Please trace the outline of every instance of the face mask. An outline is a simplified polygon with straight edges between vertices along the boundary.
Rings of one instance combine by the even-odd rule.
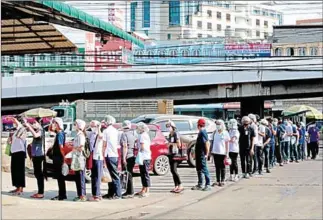
[[[169,132],[173,131],[172,127],[169,127],[167,128]]]
[[[96,132],[98,132],[98,128],[94,127],[91,127],[92,132],[98,133]]]
[[[221,125],[216,125],[216,129],[219,130],[221,130],[222,125],[221,127]]]
[[[276,126],[277,126],[277,122],[273,122],[273,125]]]
[[[284,121],[284,125],[288,125],[288,122],[286,121]]]

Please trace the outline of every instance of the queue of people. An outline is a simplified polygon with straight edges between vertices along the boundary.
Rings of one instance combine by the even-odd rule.
[[[195,158],[198,183],[191,190],[211,191],[211,180],[207,164],[207,162],[212,156],[216,173],[216,180],[212,185],[221,187],[225,185],[226,177],[226,166],[230,166],[230,181],[237,181],[240,177],[248,179],[256,174],[263,175],[263,165],[267,173],[278,164],[282,166],[291,162],[298,163],[311,155],[314,160],[318,154],[319,130],[314,126],[310,127],[307,133],[304,123],[294,123],[288,119],[280,120],[273,118],[262,119],[258,124],[257,118],[253,113],[241,118],[241,127],[236,119],[230,119],[227,128],[223,120],[216,120],[216,128],[210,140],[205,128],[207,122],[202,118],[197,121],[198,134],[193,154]],[[104,123],[94,120],[90,124],[91,131],[86,131],[86,124],[83,120],[77,119],[74,124],[77,134],[73,141],[72,160],[72,168],[75,172],[75,180],[77,195],[73,200],[77,202],[92,201],[99,201],[103,199],[116,199],[148,196],[151,185],[149,170],[151,158],[149,127],[141,122],[136,125],[136,132],[132,132],[132,125],[130,121],[123,121],[122,126],[122,133],[119,139],[119,132],[113,125],[116,121],[111,115],[105,117]],[[13,119],[17,131],[7,140],[10,145],[12,184],[15,188],[11,193],[18,196],[22,194],[25,186],[25,160],[27,156],[27,147],[26,134],[27,130],[33,134],[33,140],[31,144],[31,156],[33,163],[35,176],[37,180],[38,192],[30,197],[37,199],[44,199],[46,172],[45,155],[53,159],[54,176],[57,180],[59,194],[51,199],[61,201],[67,199],[65,179],[67,158],[64,149],[66,138],[63,129],[63,122],[61,118],[53,118],[49,130],[56,133],[53,147],[45,153],[45,133],[38,118],[32,124]],[[174,183],[173,193],[182,193],[184,189],[177,168],[181,161],[185,159],[185,151],[182,147],[181,138],[174,122],[170,121],[165,125],[169,132],[167,139],[168,143],[170,168]],[[139,192],[134,193],[133,172],[135,164],[139,165],[142,188]],[[108,193],[102,196],[101,183],[104,168],[108,170],[112,180],[108,183]],[[86,183],[85,172],[86,168],[91,170],[91,179],[92,197],[88,199],[86,195]],[[122,184],[118,168],[118,160],[121,160],[122,173],[126,175],[126,182]],[[238,156],[240,156],[242,176],[239,177]],[[125,191],[122,195],[122,185],[126,185]],[[118,146],[121,146],[121,156],[118,152]],[[306,140],[308,140],[308,147],[306,152]],[[86,150],[90,152],[88,156]]]

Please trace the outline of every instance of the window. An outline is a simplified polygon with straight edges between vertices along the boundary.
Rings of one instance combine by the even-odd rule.
[[[14,62],[14,56],[12,55],[10,55],[9,60],[9,62]]]
[[[217,12],[217,19],[221,19],[221,12]]]
[[[50,57],[50,61],[55,61],[56,60],[56,56],[55,55],[51,55]]]
[[[61,56],[60,65],[66,65],[66,57],[65,56]]]
[[[298,56],[306,56],[306,48],[299,48],[298,51]]]
[[[268,21],[264,21],[264,27],[266,27],[267,29],[268,25]]]
[[[212,23],[208,22],[207,24],[207,28],[208,30],[212,30]]]
[[[208,17],[212,17],[212,11],[211,10],[207,10],[207,13]]]
[[[280,48],[276,48],[275,51],[275,56],[282,56],[282,49]]]
[[[184,57],[188,57],[189,55],[189,51],[187,50],[183,50],[182,53],[183,58]]]
[[[231,15],[230,14],[226,14],[226,19],[227,21],[231,21]]]
[[[150,26],[150,1],[145,0],[143,3],[143,28],[149,28]]]
[[[172,26],[180,25],[180,1],[169,1],[169,25]]]
[[[264,32],[264,39],[268,39],[269,34],[267,33],[269,32]]]
[[[170,40],[171,40],[171,34],[167,34],[167,39]]]
[[[286,55],[289,56],[294,56],[294,49],[292,48],[287,48],[287,50]]]
[[[190,128],[190,122],[188,121],[180,120],[176,121],[178,120],[174,120],[174,122],[178,131],[188,131],[192,130]]]
[[[131,31],[135,31],[136,23],[136,14],[137,2],[132,2],[131,5]]]
[[[221,24],[217,24],[217,31],[221,31],[222,29]]]
[[[170,56],[177,57],[177,50],[171,50],[170,52]]]
[[[202,29],[202,21],[197,21],[197,25],[198,29]]]
[[[260,20],[258,19],[256,19],[256,26],[260,26]]]
[[[198,38],[202,38],[203,36],[200,32],[198,35]]]
[[[311,56],[317,56],[318,54],[318,48],[314,47],[312,47],[311,49],[310,47],[310,52]]]
[[[40,60],[43,61],[45,60],[45,55],[40,55]]]
[[[207,38],[212,38],[213,36],[209,34],[208,33]]]
[[[256,36],[259,37],[260,37],[260,31],[256,31]]]

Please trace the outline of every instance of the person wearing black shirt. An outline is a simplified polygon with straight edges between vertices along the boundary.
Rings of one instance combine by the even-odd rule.
[[[243,125],[239,127],[239,132],[240,134],[239,141],[241,165],[243,176],[243,178],[247,178],[248,179],[252,172],[251,165],[252,160],[251,157],[253,156],[254,152],[254,139],[256,136],[254,131],[250,125],[251,121],[251,120],[248,116],[244,116],[241,121]]]

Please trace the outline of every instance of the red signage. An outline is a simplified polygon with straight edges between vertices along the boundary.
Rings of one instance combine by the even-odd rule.
[[[225,50],[270,50],[271,48],[271,44],[259,44],[252,43],[248,44],[226,44],[225,46]]]
[[[226,109],[240,109],[240,102],[233,102],[229,103],[224,103],[223,108]],[[264,104],[264,108],[267,109],[271,109],[273,107],[273,103],[271,102],[265,102]]]

